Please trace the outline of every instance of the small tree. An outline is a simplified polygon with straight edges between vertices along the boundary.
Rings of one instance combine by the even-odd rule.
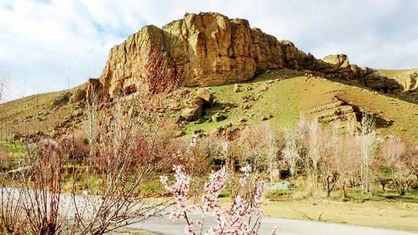
[[[277,133],[268,121],[257,126],[250,127],[246,127],[241,135],[240,140],[241,145],[246,154],[247,158],[243,160],[251,163],[255,171],[263,171],[267,172],[269,177],[270,181],[273,181],[273,177],[271,173],[273,172],[274,168],[277,168],[277,156],[279,152],[279,148],[278,144]]]
[[[157,95],[149,95],[144,93],[135,95],[131,103],[123,104],[121,98],[116,98],[109,109],[107,114],[100,118],[94,115],[90,116],[99,120],[91,120],[90,124],[98,124],[89,129],[98,131],[88,136],[96,138],[90,140],[91,150],[86,162],[90,174],[85,174],[74,170],[72,196],[72,202],[74,206],[75,216],[72,232],[78,234],[103,234],[128,225],[143,221],[163,211],[165,203],[157,204],[149,204],[144,201],[151,196],[142,193],[140,189],[141,185],[153,177],[154,170],[158,168],[158,164],[163,151],[169,143],[170,136],[161,130],[162,123],[158,112],[164,109]],[[88,181],[93,180],[98,176],[105,176],[100,181],[100,188],[86,188],[82,185],[78,185],[77,181],[82,178]],[[88,194],[99,194],[100,198],[95,197]]]
[[[321,164],[326,153],[326,141],[324,140],[327,136],[322,129],[317,120],[313,120],[315,121],[310,122],[308,126],[308,134],[305,139],[306,143],[307,153],[306,161],[305,165],[308,179],[313,186],[317,189],[318,184],[318,180],[321,174],[321,168],[320,164]]]
[[[392,139],[385,143],[382,149],[382,155],[391,173],[392,183],[398,191],[400,195],[404,195],[409,189],[409,186],[414,179],[416,179],[416,174],[417,170],[416,167],[418,161],[416,157],[417,155],[413,148],[409,149],[406,143],[398,139]]]
[[[357,137],[358,143],[360,147],[361,153],[361,176],[362,188],[364,192],[370,192],[371,176],[371,167],[375,159],[376,153],[378,146],[379,141],[376,135],[375,120],[373,116],[368,114],[364,113],[361,123],[361,133]]]
[[[286,128],[285,133],[285,146],[283,150],[282,149],[282,154],[284,162],[286,163],[290,172],[291,176],[295,177],[296,176],[297,164],[300,159],[299,153],[298,138],[297,134],[294,132]]]
[[[189,205],[187,201],[191,182],[191,177],[184,172],[184,168],[179,165],[173,167],[175,174],[175,183],[171,185],[168,184],[168,178],[162,175],[161,180],[167,190],[174,194],[174,198],[177,204],[177,208],[171,212],[171,219],[176,220],[182,218],[186,221],[185,232],[188,234],[198,235],[207,234],[219,235],[246,234],[257,234],[261,224],[261,218],[263,214],[261,202],[262,196],[264,189],[264,182],[256,175],[251,175],[251,168],[249,166],[242,168],[244,175],[240,182],[241,186],[245,188],[246,193],[237,196],[232,200],[230,209],[222,208],[218,201],[218,197],[221,191],[225,189],[225,183],[228,177],[225,167],[218,171],[210,173],[209,180],[204,187],[204,192],[202,196],[202,205],[197,204]],[[204,231],[204,221],[212,210],[215,214],[215,226]],[[190,213],[194,211],[200,211],[202,215],[200,219],[196,220],[191,220]],[[276,228],[273,232],[274,235]]]

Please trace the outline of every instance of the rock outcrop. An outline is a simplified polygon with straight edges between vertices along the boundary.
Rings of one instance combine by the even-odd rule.
[[[89,104],[100,102],[103,96],[103,85],[99,79],[90,78],[87,83],[86,99]]]
[[[150,60],[164,60],[166,65],[164,69],[173,70],[180,76],[181,84],[185,86],[205,86],[226,84],[249,80],[256,74],[268,69],[285,68],[302,69],[309,63],[313,64],[314,57],[298,50],[291,41],[279,41],[274,37],[264,33],[260,30],[251,28],[247,20],[241,19],[232,19],[217,13],[201,13],[199,14],[186,14],[184,19],[174,21],[166,25],[161,29],[154,26],[146,26],[136,33],[132,35],[123,43],[111,49],[108,59],[100,80],[103,84],[104,91],[112,96],[118,92],[141,81],[147,81]],[[166,82],[162,77],[160,83]]]
[[[367,69],[362,69],[354,65],[350,65],[346,55],[338,55],[328,56],[321,60],[315,59],[313,55],[298,50],[292,42],[277,39],[273,36],[264,33],[259,29],[251,28],[247,20],[243,19],[232,19],[217,13],[201,13],[199,14],[186,14],[183,19],[174,21],[160,28],[152,25],[146,26],[136,33],[132,35],[123,43],[114,47],[110,51],[107,62],[100,78],[104,95],[112,97],[121,94],[131,93],[143,85],[153,88],[152,90],[157,92],[174,83],[178,83],[185,86],[209,86],[240,82],[252,79],[255,75],[269,69],[287,68],[296,70],[305,69],[321,73],[329,77],[344,77],[344,79],[356,79],[366,84],[364,78],[369,74]],[[375,82],[375,77],[366,80]]]
[[[413,92],[414,92],[418,91],[418,72],[416,71],[414,72],[409,74],[408,78],[404,81],[404,91]]]

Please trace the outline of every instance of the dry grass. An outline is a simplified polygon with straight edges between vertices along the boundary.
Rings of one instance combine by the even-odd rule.
[[[418,231],[418,225],[416,222],[418,219],[418,203],[411,203],[395,201],[367,201],[363,203],[353,202],[342,202],[321,200],[285,201],[271,201],[265,200],[263,204],[266,216],[273,216],[289,218],[315,220],[328,222],[341,223],[364,226],[417,231]]]
[[[358,202],[347,202],[317,199],[307,200],[291,200],[271,201],[266,198],[263,202],[263,208],[266,216],[317,221],[355,225],[371,227],[394,229],[414,231],[418,231],[418,225],[416,222],[418,218],[418,204],[398,201],[367,201],[362,203]],[[228,205],[230,198],[224,198],[220,200],[224,206]]]

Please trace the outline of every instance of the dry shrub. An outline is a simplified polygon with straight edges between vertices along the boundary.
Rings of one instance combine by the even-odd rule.
[[[8,188],[4,183],[0,189],[0,234],[11,234],[13,235],[24,234],[27,224],[27,218],[24,209],[22,205],[24,197],[22,189],[16,188]]]
[[[392,182],[392,186],[398,191],[400,195],[405,195],[405,193],[409,191],[410,188],[417,179],[418,173],[418,152],[417,147],[412,146],[408,144],[408,143],[396,138],[392,138],[383,145],[381,153],[384,162],[384,166],[388,167],[390,170],[390,177]]]
[[[60,234],[63,228],[64,220],[64,216],[60,210],[63,176],[64,178],[62,154],[62,149],[60,145],[52,140],[43,140],[34,148],[29,148],[28,152],[31,163],[29,169],[22,172],[23,188],[23,207],[26,214],[28,227],[33,234]]]
[[[172,128],[166,127],[161,120],[164,109],[164,105],[157,95],[146,96],[138,94],[130,100],[115,99],[107,113],[97,120],[93,120],[89,123],[98,124],[88,129],[97,131],[89,137],[95,137],[89,140],[91,152],[85,162],[90,173],[85,175],[75,170],[74,177],[74,183],[72,193],[72,200],[75,212],[75,221],[72,231],[82,234],[103,234],[134,223],[140,222],[161,212],[166,207],[161,204],[149,204],[144,201],[153,195],[141,193],[141,185],[153,180],[154,174],[159,167],[161,157],[171,140]],[[97,185],[92,185],[86,190],[83,184],[78,184],[77,180],[82,178],[88,182],[98,182]],[[87,195],[91,193],[99,194],[101,198],[97,198]]]

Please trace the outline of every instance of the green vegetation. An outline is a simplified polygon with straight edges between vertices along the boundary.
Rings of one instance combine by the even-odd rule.
[[[14,142],[7,141],[3,141],[1,142],[0,143],[0,147],[1,147],[5,148],[8,152],[9,153],[13,154],[17,156],[22,157],[26,152],[26,146],[22,143],[18,141],[12,141]]]
[[[66,93],[63,93],[57,96],[53,99],[52,105],[55,109],[58,106],[66,105],[69,101],[70,97],[71,94],[68,92],[64,92]]]
[[[309,108],[327,102],[323,100],[325,94],[336,91],[339,97],[350,104],[358,108],[360,112],[364,112],[376,114],[380,118],[392,124],[385,126],[378,126],[378,133],[384,136],[393,134],[414,144],[418,142],[418,125],[417,120],[418,110],[415,104],[383,94],[334,81],[318,78],[307,79],[302,73],[285,69],[281,70],[275,70],[262,74],[255,79],[251,81],[238,84],[240,92],[235,92],[236,85],[232,84],[212,87],[207,88],[215,97],[216,103],[214,107],[206,109],[203,117],[196,121],[188,123],[183,130],[189,136],[194,130],[198,129],[208,133],[216,128],[230,124],[237,125],[255,125],[261,123],[263,118],[270,120],[275,127],[282,128],[288,126],[294,126]],[[213,122],[210,117],[218,112],[224,114],[227,119],[217,122]],[[193,93],[197,88],[187,88]]]
[[[209,91],[214,94],[216,102],[214,107],[206,109],[206,112],[202,119],[191,123],[186,126],[185,131],[188,134],[197,129],[207,132],[223,125],[233,124],[234,125],[255,125],[261,123],[263,119],[269,119],[277,128],[281,127],[292,126],[297,123],[300,116],[300,108],[303,97],[301,93],[305,84],[305,78],[301,76],[295,77],[288,79],[290,75],[300,75],[300,73],[295,73],[290,70],[279,70],[260,75],[255,80],[239,84],[239,93],[234,90],[236,85],[232,84],[212,87],[209,87]],[[210,117],[218,112],[224,113],[227,119],[217,122],[213,122]]]

